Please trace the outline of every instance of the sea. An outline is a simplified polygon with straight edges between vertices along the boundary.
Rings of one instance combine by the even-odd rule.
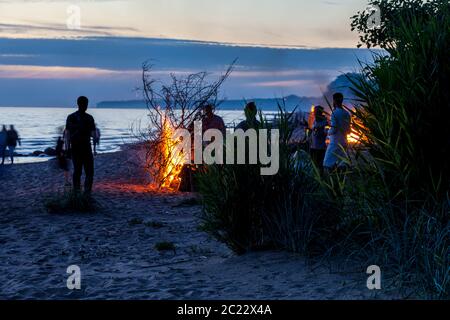
[[[15,162],[20,163],[40,162],[49,160],[51,157],[43,155],[37,157],[32,155],[34,151],[43,151],[47,148],[55,148],[57,139],[61,135],[67,116],[76,110],[68,108],[32,108],[10,107],[0,107],[0,126],[13,124],[18,132],[23,145],[17,147],[16,152],[22,156],[16,158]],[[146,109],[114,109],[92,108],[87,111],[94,117],[98,127],[101,131],[101,141],[98,150],[99,153],[109,153],[119,151],[124,144],[138,141],[139,132],[149,127],[148,115],[149,111]],[[242,110],[228,110],[216,112],[224,119],[227,126],[232,127],[245,118]]]

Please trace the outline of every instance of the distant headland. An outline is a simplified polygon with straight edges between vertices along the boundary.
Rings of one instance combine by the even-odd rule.
[[[232,100],[224,100],[219,103],[219,109],[224,110],[242,110],[247,101],[254,101],[261,110],[269,111],[278,109],[278,103],[280,103],[286,110],[291,111],[295,109],[300,110],[309,110],[313,104],[321,103],[322,99],[321,97],[302,97],[295,95],[290,95],[283,98],[263,98]],[[146,108],[146,104],[144,100],[125,100],[123,101],[104,101],[97,103],[97,108],[108,108],[133,109]],[[162,106],[164,104],[162,100],[161,102]]]

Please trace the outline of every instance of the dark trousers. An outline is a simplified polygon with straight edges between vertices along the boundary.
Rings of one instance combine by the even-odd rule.
[[[16,147],[17,146],[0,146],[0,153],[2,160],[1,164],[4,164],[5,158],[7,155],[7,149],[9,154],[9,155],[12,165],[14,162],[14,151]]]
[[[0,156],[2,160],[1,159],[1,164],[4,164],[5,159],[6,155],[6,146],[0,145]]]
[[[313,162],[319,170],[322,175],[323,172],[323,165],[326,152],[326,150],[324,149],[310,149],[310,151],[311,157]]]
[[[73,177],[73,183],[74,189],[79,191],[81,188],[81,177],[83,168],[84,168],[85,176],[84,192],[89,193],[92,191],[93,182],[94,176],[94,160],[91,147],[82,146],[84,147],[72,147],[72,159],[74,168]]]

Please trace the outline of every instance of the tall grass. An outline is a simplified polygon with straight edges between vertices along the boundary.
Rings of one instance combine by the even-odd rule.
[[[326,203],[316,202],[315,194],[320,186],[314,178],[314,172],[308,155],[302,151],[292,154],[289,143],[292,133],[290,114],[286,113],[280,103],[278,116],[275,123],[269,123],[261,117],[261,127],[270,130],[274,127],[280,131],[280,170],[275,176],[262,176],[260,171],[261,165],[214,165],[200,171],[197,175],[199,191],[202,196],[204,207],[204,228],[226,244],[236,252],[241,254],[252,250],[270,247],[284,248],[296,252],[309,254],[317,250],[310,250],[323,240],[325,234],[330,236],[330,232],[319,232],[320,227],[336,224],[329,218],[337,215],[329,214],[330,210],[319,210],[326,207]],[[328,223],[323,222],[328,219]]]
[[[449,297],[450,289],[450,217],[449,196],[450,178],[449,161],[450,157],[449,92],[450,61],[448,54],[450,47],[450,14],[447,6],[434,17],[424,21],[409,15],[407,25],[401,18],[394,32],[397,43],[387,47],[389,56],[377,57],[375,64],[364,67],[364,77],[359,80],[350,79],[360,102],[354,113],[357,131],[366,138],[362,142],[369,152],[359,155],[360,161],[353,163],[351,186],[342,186],[348,208],[341,213],[350,216],[352,221],[359,221],[357,235],[364,235],[366,242],[357,237],[352,239],[356,242],[365,243],[363,247],[388,267],[398,281],[408,287],[416,288],[421,295],[437,298]]]
[[[275,176],[261,177],[258,166],[210,166],[199,175],[200,190],[204,205],[205,228],[239,253],[267,246],[285,249],[309,255],[329,253],[331,249],[342,255],[367,259],[367,263],[379,265],[392,288],[404,290],[405,296],[445,299],[450,297],[450,170],[449,77],[450,27],[448,7],[427,20],[418,20],[413,16],[407,18],[408,24],[400,20],[394,31],[397,42],[387,48],[389,55],[379,56],[372,65],[364,66],[362,78],[350,79],[360,104],[353,113],[356,131],[362,136],[362,148],[354,151],[347,159],[349,169],[323,177],[312,167],[308,155],[302,152],[290,153],[288,143],[291,132],[289,117],[281,108],[276,127],[280,129],[280,172]]]
[[[445,198],[450,186],[450,169],[449,165],[450,153],[450,127],[448,123],[450,115],[449,101],[450,97],[450,61],[449,57],[450,47],[450,21],[449,6],[433,19],[429,19],[426,23],[413,16],[408,17],[409,24],[399,22],[399,27],[394,31],[399,41],[387,48],[389,56],[378,58],[376,64],[365,67],[363,81],[350,80],[354,86],[356,95],[361,102],[361,107],[356,109],[355,116],[359,125],[355,128],[362,135],[368,138],[365,143],[375,161],[382,164],[385,180],[392,194],[397,192],[404,196],[423,199],[426,194],[436,195],[441,200]]]
[[[100,208],[98,204],[92,196],[88,195],[76,191],[70,190],[72,191],[66,191],[62,193],[51,194],[46,196],[44,200],[44,205],[48,213],[54,214],[77,213],[93,213],[99,210]]]

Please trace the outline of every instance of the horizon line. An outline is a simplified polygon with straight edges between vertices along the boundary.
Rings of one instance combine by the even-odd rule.
[[[178,38],[159,37],[129,36],[114,35],[110,36],[104,36],[100,35],[94,36],[91,35],[87,36],[71,36],[49,37],[36,36],[26,37],[22,37],[0,36],[0,39],[25,40],[61,40],[65,41],[76,40],[105,40],[109,39],[114,40],[114,39],[125,40],[125,39],[132,40],[154,40],[171,41],[190,44],[211,45],[227,46],[231,47],[254,48],[283,49],[300,50],[316,50],[327,49],[360,50],[371,50],[378,51],[384,49],[378,48],[370,48],[360,47],[359,49],[355,43],[355,47],[340,47],[326,46],[322,47],[318,46],[309,46],[298,44],[291,44],[279,45],[275,44],[253,43],[226,42],[214,41],[210,41],[198,39]]]

